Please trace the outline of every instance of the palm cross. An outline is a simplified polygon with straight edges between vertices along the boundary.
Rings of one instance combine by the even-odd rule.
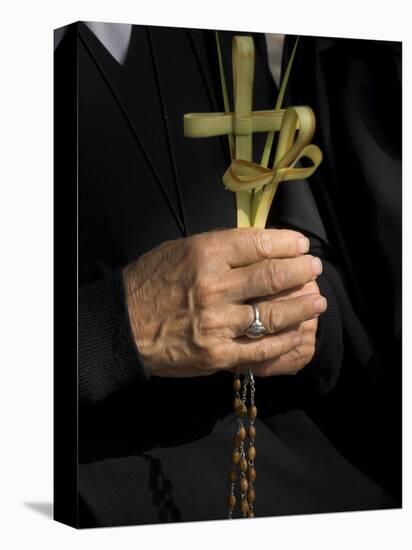
[[[234,112],[229,112],[226,87],[218,42],[219,58],[226,113],[188,113],[184,115],[184,133],[185,137],[200,138],[228,135],[231,148],[232,162],[223,176],[223,182],[226,188],[236,193],[238,227],[265,227],[270,208],[276,191],[280,182],[306,178],[313,174],[322,160],[321,150],[315,145],[310,144],[315,128],[315,117],[311,108],[307,106],[290,107],[286,109],[280,108],[296,47],[296,42],[274,110],[252,111],[254,71],[254,44],[252,36],[234,36],[232,46],[234,101]],[[269,132],[261,164],[252,163],[253,132]],[[267,168],[275,131],[280,133],[274,157],[273,168]],[[296,165],[304,156],[312,162],[309,167],[297,168]]]

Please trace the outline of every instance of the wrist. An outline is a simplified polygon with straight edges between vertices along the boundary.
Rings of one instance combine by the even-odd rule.
[[[152,374],[149,362],[147,350],[151,347],[147,332],[147,323],[143,323],[145,305],[144,300],[141,299],[141,286],[138,280],[136,271],[136,261],[123,268],[122,273],[122,278],[124,293],[124,297],[125,307],[127,311],[130,333],[132,339],[137,353],[141,362],[144,366],[148,374]]]

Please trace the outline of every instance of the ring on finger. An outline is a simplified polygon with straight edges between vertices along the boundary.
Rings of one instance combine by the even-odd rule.
[[[254,314],[254,319],[247,329],[245,334],[248,338],[255,339],[260,338],[269,333],[265,326],[261,323],[259,314],[259,310],[256,303],[249,304],[252,306]]]

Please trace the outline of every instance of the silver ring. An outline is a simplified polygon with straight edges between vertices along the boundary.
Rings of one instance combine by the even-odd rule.
[[[257,306],[255,303],[251,303],[254,313],[254,320],[245,332],[245,336],[249,337],[254,339],[262,337],[268,333],[267,329],[264,326],[260,321],[259,316],[259,311]]]

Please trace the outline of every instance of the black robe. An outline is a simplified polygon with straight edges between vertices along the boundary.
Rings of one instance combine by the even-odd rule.
[[[73,184],[72,176],[77,175],[78,267],[78,441],[78,469],[75,463],[76,496],[79,506],[72,523],[78,527],[103,526],[226,518],[232,438],[235,427],[232,405],[231,373],[223,372],[207,377],[184,379],[152,378],[142,365],[130,331],[121,278],[121,268],[162,242],[219,227],[236,226],[235,195],[224,189],[221,178],[230,161],[226,138],[190,139],[183,137],[183,114],[189,112],[223,111],[213,31],[133,25],[129,50],[123,67],[115,60],[83,22],[70,25],[55,54],[56,186]],[[370,105],[369,70],[373,66],[374,43],[366,53],[352,41],[306,38],[301,41],[286,104],[308,103],[315,109],[319,129],[314,140],[324,151],[326,159],[312,181],[291,182],[280,187],[268,226],[297,228],[311,238],[311,253],[322,257],[324,270],[318,281],[329,308],[319,321],[315,356],[302,372],[293,377],[257,378],[257,516],[371,509],[399,506],[400,418],[396,400],[399,396],[399,261],[386,262],[388,291],[384,293],[385,341],[380,341],[373,313],[364,314],[369,300],[380,300],[377,290],[379,279],[373,269],[382,257],[392,258],[392,246],[399,247],[399,155],[399,128],[382,128],[378,106]],[[264,34],[221,31],[221,44],[230,93],[232,38],[234,34],[253,34],[257,46],[253,109],[273,108],[277,90],[268,68]],[[379,215],[357,208],[359,201],[351,198],[344,168],[357,178],[356,187],[365,204],[377,194],[375,169],[378,163],[395,189],[385,237],[387,248],[376,238]],[[366,111],[369,119],[357,145],[357,110],[345,110],[341,100]],[[378,422],[382,394],[386,397],[384,417],[393,435],[380,435]],[[258,161],[265,135],[254,135],[254,157]],[[371,453],[383,440],[392,447],[376,456]],[[396,98],[396,83],[388,77],[388,92]],[[70,201],[56,196],[56,206],[70,208]],[[344,59],[341,87],[334,77]],[[73,371],[75,358],[58,356]],[[56,216],[56,228],[64,232],[63,217]],[[356,93],[348,80],[366,88]],[[391,356],[390,374],[381,366]],[[396,45],[388,45],[388,55],[396,56]],[[66,405],[77,395],[66,390]],[[287,38],[285,52],[287,62],[291,37]],[[353,55],[359,68],[351,73]],[[354,227],[361,231],[362,239],[358,242]],[[59,247],[56,260],[65,258]],[[57,445],[64,444],[59,429]]]

